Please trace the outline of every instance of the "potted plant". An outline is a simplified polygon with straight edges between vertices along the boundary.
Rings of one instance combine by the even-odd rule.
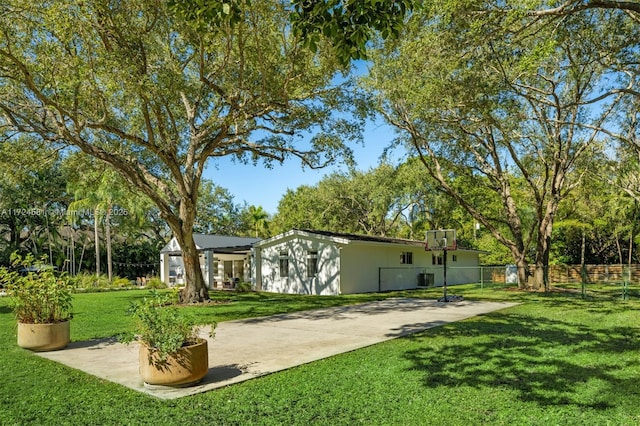
[[[57,274],[51,266],[46,263],[46,259],[36,260],[31,253],[23,257],[15,253],[11,255],[12,268],[0,267],[0,280],[7,289],[10,299],[10,303],[17,319],[17,344],[24,348],[36,351],[47,351],[60,349],[66,347],[70,340],[70,325],[72,304],[71,285],[67,276],[63,274]]]
[[[157,385],[179,387],[189,386],[198,383],[208,373],[208,345],[207,340],[198,336],[198,330],[180,308],[177,307],[169,294],[162,294],[153,289],[150,297],[145,298],[141,301],[132,305],[130,311],[137,320],[137,327],[134,333],[122,335],[120,339],[126,343],[136,341],[140,342],[139,357],[139,371],[145,385]],[[214,337],[215,323],[211,327],[210,337]]]

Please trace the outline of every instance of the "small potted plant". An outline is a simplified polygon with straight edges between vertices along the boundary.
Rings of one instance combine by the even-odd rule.
[[[36,260],[32,254],[24,256],[15,253],[11,255],[12,268],[0,267],[0,280],[7,289],[10,299],[10,304],[17,318],[17,344],[24,348],[36,351],[48,351],[61,349],[67,346],[70,340],[70,325],[72,304],[71,285],[67,276],[63,274],[57,274],[51,266],[46,263],[46,259]]]
[[[120,336],[120,340],[128,344],[134,340],[140,343],[139,356],[139,371],[145,385],[155,385],[179,387],[189,386],[198,383],[208,373],[208,345],[207,340],[198,336],[199,329],[184,315],[181,309],[174,304],[170,295],[153,290],[150,297],[145,298],[141,301],[132,305],[130,311],[137,320],[136,332]],[[214,337],[215,323],[211,327],[210,337]]]

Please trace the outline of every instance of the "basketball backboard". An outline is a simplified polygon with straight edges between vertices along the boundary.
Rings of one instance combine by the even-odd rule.
[[[447,229],[445,230],[432,230],[426,231],[426,241],[425,250],[430,251],[450,250],[454,250],[457,248],[456,233],[455,229]]]

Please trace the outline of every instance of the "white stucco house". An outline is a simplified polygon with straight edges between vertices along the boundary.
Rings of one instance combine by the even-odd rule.
[[[261,239],[254,238],[214,235],[194,234],[194,240],[200,253],[200,263],[207,288],[221,288],[232,286],[233,282],[251,280],[251,267],[250,262],[252,245]],[[160,279],[168,285],[179,285],[184,283],[184,265],[177,239],[173,237],[160,253]]]
[[[253,243],[252,280],[257,290],[272,292],[296,294],[331,295],[409,289],[427,285],[443,285],[442,252],[425,251],[425,241],[419,241],[312,230],[294,230]],[[448,250],[447,285],[480,282],[479,256],[480,251],[463,249]]]

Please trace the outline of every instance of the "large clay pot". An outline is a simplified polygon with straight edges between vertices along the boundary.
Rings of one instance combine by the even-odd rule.
[[[62,322],[37,324],[23,323],[18,322],[17,335],[17,342],[20,347],[36,351],[51,351],[61,349],[67,346],[70,341],[70,320]]]
[[[146,385],[156,385],[178,387],[183,387],[193,385],[201,381],[208,371],[208,345],[206,339],[198,339],[197,343],[180,348],[176,354],[169,357],[159,365],[157,363],[158,358],[156,354],[151,355],[151,363],[149,357],[150,353],[149,348],[143,344],[140,345],[139,356],[139,370],[142,378]]]

